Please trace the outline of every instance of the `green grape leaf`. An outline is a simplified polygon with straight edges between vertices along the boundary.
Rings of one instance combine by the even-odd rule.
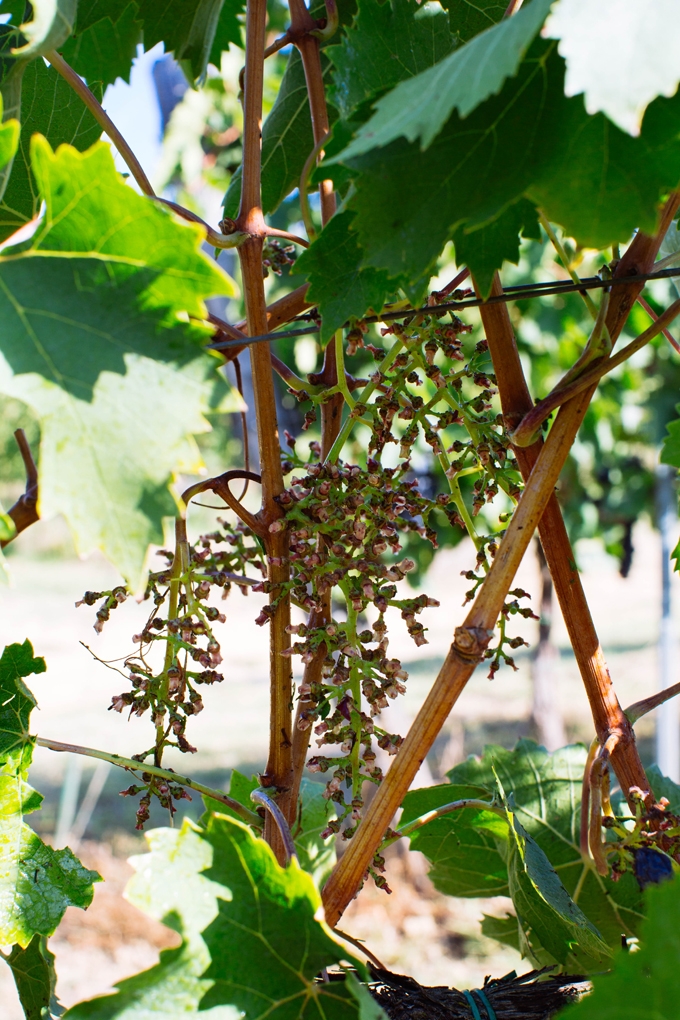
[[[210,957],[201,933],[217,914],[217,897],[226,891],[201,874],[212,863],[212,849],[201,830],[185,819],[180,829],[162,828],[145,833],[150,852],[130,858],[135,873],[128,884],[125,895],[130,902],[148,915],[166,924],[182,935],[183,942],[179,948],[161,951],[159,963],[143,972],[117,983],[115,993],[79,1003],[66,1012],[68,1020],[170,1020],[176,1016],[198,1017],[198,1006],[202,996],[212,983],[201,976],[210,963]],[[207,1020],[238,1020],[238,1012],[230,1006],[220,1006],[199,1015]]]
[[[309,300],[318,306],[322,318],[321,339],[323,344],[351,317],[360,318],[371,308],[379,312],[388,296],[398,290],[398,282],[390,279],[386,272],[372,268],[362,268],[362,251],[356,234],[350,227],[355,214],[346,210],[334,216],[311,246],[301,254],[296,262],[296,271],[304,274],[310,280]]]
[[[0,140],[0,198],[4,192],[12,167],[14,158],[18,148],[21,128],[19,121],[14,118],[3,120],[3,98],[0,92]]]
[[[35,935],[26,948],[15,944],[6,959],[12,971],[20,1001],[26,1020],[46,1020],[53,1015],[58,1015],[62,1012],[55,995],[56,975],[54,964],[55,958],[47,946],[46,940],[43,936]]]
[[[391,3],[381,3],[377,0],[363,0],[353,26],[343,35],[340,45],[329,47],[327,52],[334,66],[332,87],[328,98],[338,109],[342,117],[347,118],[359,105],[392,88],[401,81],[412,77],[436,63],[448,54],[453,42],[449,29],[449,16],[436,4],[426,4],[422,7],[414,0],[395,0]]]
[[[602,114],[588,116],[585,112],[582,98],[564,99],[552,111],[544,126],[543,149],[537,163],[533,183],[526,189],[528,197],[535,201],[550,220],[560,223],[568,234],[584,246],[600,249],[618,241],[626,243],[636,228],[652,233],[657,229],[658,206],[663,194],[677,186],[680,179],[680,93],[670,99],[658,98],[647,108],[639,138],[633,138],[615,126]],[[573,163],[568,171],[565,161]]]
[[[215,983],[202,999],[202,1007],[233,1004],[251,1020],[266,1014],[272,1020],[294,1017],[305,1020],[322,1016],[328,1020],[350,1020],[359,1014],[356,1001],[346,986],[337,982],[315,985],[314,978],[325,967],[341,961],[356,963],[318,917],[321,901],[311,877],[302,871],[294,859],[285,870],[278,864],[269,845],[253,836],[247,827],[229,817],[216,815],[210,821],[206,835],[214,850],[213,865],[205,876],[225,887],[219,900],[217,917],[202,933],[213,961],[204,976]]]
[[[431,864],[429,876],[437,889],[447,895],[469,897],[508,895],[508,878],[503,849],[508,839],[508,826],[496,813],[466,808],[441,817],[416,830],[410,837],[411,849],[421,851]],[[400,827],[432,810],[454,801],[470,798],[490,800],[492,796],[485,787],[466,784],[444,784],[410,791],[404,799]]]
[[[312,876],[317,887],[321,888],[336,862],[335,840],[332,838],[322,839],[321,834],[326,828],[330,819],[335,815],[328,800],[323,795],[325,786],[304,776],[301,780],[299,817],[292,829],[293,836],[301,868]]]
[[[157,966],[117,984],[118,992],[81,1003],[68,1010],[67,1020],[167,1020],[178,1015],[216,1020],[235,1020],[245,1011],[247,1019],[256,1016],[244,1000],[259,1002],[270,991],[268,1016],[325,1017],[329,1020],[385,1020],[356,1005],[362,992],[336,985],[313,987],[313,976],[324,966],[340,959],[352,959],[332,937],[323,922],[313,919],[321,902],[310,878],[295,865],[281,869],[268,846],[238,821],[223,815],[211,815],[206,831],[185,820],[180,830],[160,829],[146,834],[151,852],[131,859],[136,872],[126,889],[126,897],[144,912],[182,933],[183,946],[162,952]],[[225,972],[237,974],[236,987],[224,978]],[[286,1012],[292,1001],[296,1013]]]
[[[680,81],[680,23],[673,0],[658,0],[653,6],[599,4],[594,7],[588,0],[557,0],[545,25],[545,35],[560,40],[559,52],[566,60],[565,92],[569,97],[583,93],[587,113],[604,112],[622,131],[638,136],[646,107],[659,95],[670,97],[675,93]]]
[[[553,0],[533,0],[512,17],[490,28],[416,76],[400,83],[376,104],[376,112],[360,130],[356,138],[338,159],[347,160],[377,147],[384,146],[402,136],[412,142],[420,139],[422,148],[428,148],[455,110],[463,120],[489,97],[499,93],[507,79],[516,75],[526,52],[539,31]],[[451,21],[452,31],[457,26]]]
[[[304,70],[299,52],[294,48],[289,57],[276,100],[263,125],[262,138],[262,207],[265,215],[273,212],[287,195],[298,185],[304,164],[314,145],[310,112]],[[235,218],[238,213],[241,189],[241,167],[233,175],[224,199],[225,217]],[[321,58],[324,81],[329,81],[331,73],[331,64],[323,52]]]
[[[132,0],[78,0],[78,6],[75,33],[80,34],[86,31],[94,25],[108,18],[112,23],[116,23],[127,9]]]
[[[509,891],[519,920],[520,944],[526,943],[529,952],[523,954],[535,956],[541,947],[546,950],[560,963],[564,965],[572,952],[588,970],[605,966],[612,952],[596,928],[570,896],[544,852],[512,813],[508,811],[508,819],[511,824],[507,863]],[[538,938],[538,947],[533,943]]]
[[[463,44],[481,32],[499,22],[503,17],[508,4],[502,0],[447,0],[442,4],[449,13],[451,28]]]
[[[482,934],[516,950],[517,952],[521,952],[520,936],[517,917],[511,914],[507,914],[501,918],[483,913],[481,927]]]
[[[646,772],[654,797],[658,802],[663,796],[669,801],[668,810],[674,814],[680,814],[680,786],[671,779],[662,774],[657,765],[654,764],[646,768]]]
[[[0,883],[0,944],[27,947],[36,934],[50,936],[56,929],[67,906],[88,907],[93,897],[93,882],[101,880],[96,872],[86,869],[68,848],[56,851],[44,843],[23,821],[23,815],[37,809],[42,798],[25,782],[35,741],[29,735],[30,712],[36,705],[35,698],[23,682],[24,677],[45,671],[44,659],[34,657],[30,643],[26,641],[21,645],[15,644],[5,648],[0,663]]]
[[[422,154],[416,144],[399,139],[388,146],[349,160],[351,166],[360,172],[349,207],[357,211],[355,226],[365,254],[364,264],[384,269],[393,277],[403,276],[415,281],[432,265],[456,226],[465,222],[469,228],[493,220],[505,207],[519,198],[532,180],[539,151],[543,146],[544,119],[555,116],[554,106],[564,100],[562,93],[562,67],[560,58],[548,59],[556,44],[540,41],[534,45],[515,77],[508,80],[500,95],[487,100],[463,120],[453,113],[447,127]]]
[[[209,62],[219,69],[221,65],[221,55],[223,51],[228,50],[231,43],[243,48],[242,22],[238,18],[245,13],[245,0],[226,0],[222,9],[217,26],[209,57]]]
[[[359,982],[353,973],[349,972],[346,977],[346,984],[351,994],[356,1000],[359,1005],[359,1014],[357,1020],[389,1020],[389,1017],[377,1001],[372,996],[367,987]]]
[[[680,96],[655,100],[647,110],[640,138],[634,139],[611,124],[604,115],[587,116],[581,98],[568,99],[563,94],[564,65],[553,42],[540,39],[534,43],[515,77],[508,79],[499,96],[488,99],[464,120],[453,114],[445,129],[424,153],[403,139],[348,161],[359,174],[354,181],[356,192],[348,204],[358,213],[354,224],[365,252],[364,264],[385,270],[392,276],[416,280],[429,268],[459,224],[469,230],[492,221],[523,193],[581,244],[600,249],[616,241],[627,240],[635,227],[654,232],[659,199],[680,180]]]
[[[331,806],[323,796],[324,786],[303,776],[300,788],[298,817],[291,828],[301,868],[311,874],[319,889],[334,865],[336,858],[334,840],[321,840],[321,832],[327,827],[331,814]],[[255,809],[249,795],[261,786],[258,776],[254,775],[249,779],[234,768],[230,778],[229,795],[250,810]],[[222,803],[203,797],[208,812],[201,818],[201,824],[207,826],[211,813],[225,814],[231,817],[239,817]]]
[[[512,751],[493,745],[487,746],[481,759],[470,758],[447,773],[452,784],[469,783],[483,788],[492,796],[499,780],[508,798],[512,793],[515,818],[546,855],[570,897],[576,896],[580,907],[611,948],[619,945],[621,934],[636,935],[642,918],[642,895],[633,874],[627,872],[616,882],[600,876],[582,860],[579,847],[581,783],[587,752],[583,745],[571,745],[550,754],[531,740],[521,740]]]
[[[31,62],[24,70],[21,97],[21,134],[9,181],[0,206],[0,240],[4,240],[35,217],[39,211],[41,198],[30,168],[30,141],[35,133],[42,133],[53,148],[65,142],[82,151],[98,139],[102,130],[94,118],[64,79],[40,59]],[[92,91],[101,100],[101,87],[95,84]]]
[[[200,352],[206,329],[186,323],[186,317],[204,318],[204,299],[213,294],[233,294],[232,282],[198,250],[202,231],[179,223],[156,204],[132,191],[116,173],[109,147],[101,142],[84,155],[64,146],[54,155],[43,140],[34,140],[34,168],[47,204],[44,220],[30,247],[0,259],[0,304],[4,312],[0,368],[0,389],[32,406],[41,419],[41,503],[44,514],[65,513],[80,551],[100,548],[136,586],[149,542],[162,541],[162,518],[175,512],[167,486],[174,471],[194,472],[201,463],[192,435],[209,429],[204,413],[237,405],[217,400],[226,387],[216,372],[219,361]],[[36,273],[42,284],[36,293]]]
[[[680,468],[680,418],[667,424],[666,428],[668,433],[664,438],[660,459],[662,463]],[[680,403],[674,408],[680,415]]]
[[[144,23],[144,46],[147,51],[159,42],[164,42],[166,52],[173,52],[191,82],[200,82],[204,77],[217,29],[224,0],[167,0],[161,4],[156,0],[136,0],[139,7],[138,19]]]
[[[595,974],[593,978],[593,992],[578,1003],[570,1006],[560,1013],[560,1020],[624,1020],[676,1020],[680,998],[680,971],[677,964],[680,957],[680,931],[677,921],[680,911],[680,882],[677,877],[671,882],[649,886],[645,894],[646,917],[641,926],[639,951],[633,952],[619,952],[615,958],[613,972],[608,974]]]
[[[28,768],[33,742],[29,734],[29,726],[30,714],[37,703],[32,693],[23,682],[23,678],[47,671],[43,657],[34,657],[31,643],[27,640],[22,644],[14,644],[6,646],[0,659],[0,760],[3,771],[11,770],[17,775]]]
[[[59,51],[70,66],[89,83],[99,82],[104,88],[120,78],[129,83],[132,62],[136,54],[137,45],[141,40],[141,27],[137,19],[137,5],[129,2],[117,19],[108,15],[80,31],[80,14],[75,34],[70,37]]]
[[[21,59],[31,58],[43,55],[49,51],[59,48],[71,34],[76,18],[78,0],[32,0],[31,5],[33,16],[31,20],[21,25],[21,31],[27,43],[13,52]]]
[[[453,234],[457,263],[469,267],[483,296],[488,296],[495,272],[501,269],[504,261],[519,264],[520,232],[525,237],[541,240],[537,209],[526,199],[521,199],[508,207],[494,220],[488,224],[467,232],[464,226],[458,227]]]

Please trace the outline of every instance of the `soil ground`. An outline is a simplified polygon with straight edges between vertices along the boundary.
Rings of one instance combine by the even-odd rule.
[[[99,638],[92,631],[93,610],[73,605],[86,589],[108,588],[119,581],[113,569],[98,555],[80,561],[72,551],[61,523],[41,523],[16,542],[9,558],[14,587],[0,589],[0,639],[3,644],[31,637],[36,653],[46,657],[48,672],[28,680],[41,709],[33,715],[32,729],[42,735],[130,755],[146,744],[147,719],[130,721],[106,709],[112,696],[126,689],[125,679],[96,662],[79,642],[88,643],[100,658],[116,658],[128,652],[130,636],[139,629],[146,610],[130,601],[118,610]],[[515,953],[482,936],[479,923],[482,913],[504,914],[509,902],[451,899],[436,892],[427,879],[424,859],[395,851],[387,868],[392,897],[368,886],[345,914],[341,927],[366,942],[389,970],[411,974],[424,985],[445,984],[465,988],[478,986],[486,976],[528,969]],[[115,981],[154,964],[162,947],[174,944],[175,934],[137,912],[121,895],[131,870],[125,858],[144,849],[134,832],[133,806],[117,794],[128,782],[112,768],[79,850],[84,863],[99,870],[107,881],[97,886],[93,905],[86,913],[71,908],[50,946],[57,955],[60,997],[65,1005],[110,990]],[[169,763],[212,785],[226,785],[231,768],[255,772],[264,762],[267,733],[267,638],[252,622],[257,613],[258,597],[232,594],[221,641],[227,665],[224,684],[207,692],[207,710],[192,722],[190,739],[200,749],[189,763],[185,757]],[[583,543],[578,552],[584,583],[619,696],[625,706],[656,689],[656,642],[660,601],[658,537],[643,524],[636,529],[634,566],[627,581],[618,576],[616,564],[595,544]],[[442,777],[453,764],[492,741],[509,746],[529,732],[531,648],[517,655],[518,673],[505,668],[490,682],[480,668],[467,687],[417,781],[420,786]],[[395,618],[390,647],[409,671],[408,694],[392,709],[391,728],[404,732],[436,675],[456,625],[463,617],[461,606],[468,583],[459,574],[474,563],[471,547],[467,543],[441,554],[421,588],[441,601],[443,609],[426,611],[429,644],[417,649]],[[554,689],[571,739],[589,740],[592,735],[586,701],[558,611],[553,634],[559,651],[554,668]],[[54,835],[69,757],[37,748],[31,781],[45,796],[45,807],[30,820],[46,839]],[[9,970],[0,966],[0,1020],[22,1020]],[[538,571],[532,550],[519,572],[517,584],[538,598]],[[637,725],[644,759],[653,758],[653,718]],[[534,642],[536,624],[524,621],[511,630]],[[81,797],[93,772],[85,761],[80,785]],[[152,825],[168,824],[162,812],[152,817]],[[193,802],[187,809],[196,817],[201,806]]]

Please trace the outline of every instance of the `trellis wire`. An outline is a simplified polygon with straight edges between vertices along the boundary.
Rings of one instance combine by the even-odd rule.
[[[364,317],[362,322],[373,323],[398,320],[421,314],[429,315],[436,312],[457,311],[489,304],[501,303],[528,298],[557,295],[565,293],[607,288],[623,284],[646,282],[680,276],[680,266],[646,274],[608,279],[597,277],[584,278],[577,284],[570,281],[550,281],[506,287],[502,294],[486,298],[470,298],[415,308],[411,308]],[[216,341],[206,346],[217,351],[275,340],[315,334],[320,331],[320,324],[312,320],[308,326],[282,331],[235,339]],[[296,322],[303,321],[300,317],[291,321]],[[344,328],[348,328],[350,324],[346,323]]]

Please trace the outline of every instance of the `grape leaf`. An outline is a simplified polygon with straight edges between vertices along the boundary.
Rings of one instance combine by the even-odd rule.
[[[680,468],[680,419],[673,420],[666,426],[668,434],[664,438],[660,459],[662,463]],[[680,404],[676,406],[676,410],[680,415]]]
[[[212,294],[233,294],[232,282],[198,250],[202,230],[178,223],[159,206],[132,191],[116,173],[109,147],[101,142],[84,155],[63,146],[55,156],[43,140],[34,140],[34,167],[47,204],[44,220],[29,249],[5,256],[0,262],[0,304],[4,312],[0,346],[5,361],[0,364],[0,389],[32,406],[41,419],[41,503],[44,513],[65,513],[81,552],[99,548],[137,585],[149,541],[162,541],[162,517],[175,512],[166,484],[175,470],[196,471],[201,462],[191,434],[209,429],[204,413],[229,406],[217,398],[227,390],[216,371],[219,361],[202,353],[199,345],[206,331],[181,319],[204,317],[204,299]],[[36,273],[42,284],[36,292]]]
[[[576,1004],[567,1007],[560,1015],[561,1020],[624,1020],[676,1020],[680,995],[680,971],[677,964],[680,957],[680,931],[677,921],[680,910],[680,882],[677,877],[673,881],[650,886],[645,895],[647,915],[640,930],[640,949],[635,952],[620,952],[615,959],[613,973],[593,975],[593,992]]]
[[[221,65],[221,55],[223,51],[228,49],[231,43],[243,48],[242,24],[238,17],[245,12],[245,0],[226,0],[221,12],[215,33],[209,57],[209,62],[219,69]]]
[[[488,296],[495,272],[501,269],[504,261],[519,264],[520,232],[524,237],[540,240],[541,236],[537,210],[527,199],[520,199],[487,225],[468,231],[462,226],[458,227],[453,234],[457,263],[469,267],[483,296]]]
[[[6,959],[12,971],[20,1001],[26,1020],[48,1020],[52,1016],[59,1016],[62,1011],[55,996],[56,976],[54,965],[55,958],[47,946],[46,940],[43,936],[35,935],[26,948],[15,944]]]
[[[361,994],[336,984],[313,987],[314,975],[328,963],[351,958],[332,938],[325,925],[313,917],[321,902],[310,877],[299,870],[296,862],[286,869],[279,868],[269,847],[238,821],[224,815],[211,815],[205,831],[185,819],[181,830],[161,829],[146,834],[151,852],[131,859],[136,872],[129,884],[125,896],[144,912],[183,933],[183,946],[163,952],[157,966],[119,983],[117,993],[78,1004],[68,1011],[67,1020],[167,1020],[176,1016],[204,1016],[209,1020],[236,1020],[244,1009],[247,1019],[261,1014],[251,1012],[249,1002],[260,1003],[269,992],[267,1016],[325,1017],[332,1020],[356,1017],[360,1020],[385,1020],[357,1008]],[[233,971],[237,974],[236,988],[224,975]],[[262,937],[252,941],[253,926]]]
[[[27,43],[14,51],[18,59],[22,60],[43,55],[51,50],[59,48],[72,32],[76,17],[78,0],[31,0],[32,18],[20,26]]]
[[[141,27],[137,19],[137,4],[129,2],[117,18],[108,15],[80,31],[80,14],[75,34],[71,36],[61,48],[60,52],[69,65],[89,83],[99,82],[104,88],[120,78],[129,83],[133,59],[136,55],[137,44],[141,41]]]
[[[321,839],[321,832],[327,827],[332,806],[323,796],[324,786],[303,776],[300,788],[298,817],[291,829],[301,867],[312,875],[319,889],[337,860],[334,841]],[[255,774],[249,779],[234,768],[230,778],[229,795],[243,805],[253,810],[250,794],[261,785],[259,779]],[[202,817],[201,824],[208,825],[210,812],[222,813],[232,817],[240,817],[222,804],[204,797],[208,813]]]
[[[531,740],[521,740],[512,751],[493,745],[487,746],[481,759],[470,758],[447,774],[453,784],[469,783],[484,788],[488,796],[494,794],[499,780],[507,795],[513,794],[513,809],[518,822],[544,852],[568,893],[577,896],[578,904],[609,945],[616,948],[620,943],[621,933],[637,935],[642,915],[642,897],[634,876],[627,872],[616,883],[599,875],[582,861],[579,845],[581,782],[587,751],[582,745],[571,745],[551,754]]]
[[[658,0],[652,5],[640,5],[631,0],[593,5],[587,0],[557,0],[545,25],[545,35],[560,40],[559,51],[566,61],[565,93],[570,97],[583,93],[587,113],[603,112],[622,130],[632,135],[639,135],[645,108],[658,96],[673,96],[680,81],[680,25],[674,0]]]
[[[96,872],[86,869],[68,848],[56,851],[44,843],[23,821],[23,815],[37,809],[43,799],[26,782],[34,743],[28,732],[31,711],[36,705],[34,697],[23,682],[23,678],[45,670],[44,659],[34,657],[31,645],[28,641],[8,646],[0,659],[0,773],[0,944],[27,947],[36,934],[48,936],[54,932],[68,905],[88,907],[93,897],[93,882],[101,880]]]
[[[116,23],[127,9],[132,0],[78,0],[78,6],[75,33],[82,34],[94,25],[108,18],[112,23]]]
[[[329,801],[323,796],[324,786],[304,776],[301,780],[299,817],[292,829],[295,844],[301,868],[312,876],[317,887],[321,888],[336,862],[335,840],[332,838],[322,839],[321,834],[326,828],[331,817],[334,817]]]
[[[654,232],[659,199],[680,180],[680,97],[656,99],[647,110],[640,138],[634,139],[617,128],[603,115],[587,116],[581,98],[566,98],[563,93],[563,63],[552,42],[536,40],[515,77],[507,81],[499,96],[487,100],[463,121],[454,113],[447,126],[424,153],[403,139],[348,161],[359,173],[350,207],[358,213],[354,224],[366,254],[364,263],[413,281],[429,268],[458,224],[470,229],[490,222],[524,193],[581,244],[599,249],[628,238],[636,227]]]
[[[565,964],[570,954],[574,954],[585,970],[602,969],[612,952],[598,931],[568,893],[544,852],[512,813],[508,812],[511,836],[508,842],[507,866],[509,890],[519,921],[520,943],[523,947],[523,955],[536,956],[541,947],[546,950],[560,963]],[[533,941],[538,938],[538,947]],[[524,950],[524,941],[529,951]]]
[[[499,22],[503,17],[508,4],[502,0],[447,0],[442,4],[449,13],[451,28],[462,42],[466,42],[481,32]]]
[[[139,12],[138,18],[144,25],[144,46],[147,51],[159,42],[164,42],[166,52],[173,52],[189,80],[196,83],[204,79],[224,0],[138,0]]]
[[[507,79],[516,75],[524,56],[543,23],[552,0],[534,0],[514,16],[478,35],[427,70],[399,84],[376,104],[376,111],[339,159],[348,160],[379,146],[384,146],[402,136],[411,141],[421,140],[422,149],[428,147],[455,110],[463,120],[483,102],[500,91]]]
[[[31,643],[27,639],[22,645],[16,644],[5,647],[0,662],[0,759],[4,773],[19,773],[28,769],[32,752],[33,741],[29,734],[29,725],[30,713],[37,703],[33,695],[23,682],[23,678],[46,671],[46,666],[43,658],[34,657]]]
[[[371,308],[379,311],[385,303],[385,299],[398,288],[398,282],[393,280],[382,270],[361,267],[363,253],[356,234],[349,228],[355,214],[346,210],[332,218],[312,245],[300,255],[296,263],[296,271],[304,274],[310,280],[309,300],[318,306],[322,317],[321,338],[322,344],[331,338],[335,331],[352,317],[360,318]]]
[[[354,225],[366,254],[364,264],[384,269],[392,276],[416,280],[432,265],[457,224],[481,225],[495,218],[504,208],[522,195],[534,176],[536,161],[544,146],[545,120],[555,117],[555,105],[564,100],[562,93],[562,63],[548,59],[555,43],[536,42],[514,78],[508,80],[500,95],[487,100],[464,120],[454,113],[445,129],[425,152],[403,139],[348,161],[359,172],[350,206],[358,214]]]
[[[437,4],[419,6],[416,0],[403,0],[391,3],[381,3],[377,0],[364,0],[353,25],[344,35],[340,44],[328,48],[327,52],[334,66],[333,83],[328,99],[338,108],[342,117],[347,118],[362,103],[388,90],[404,79],[410,78],[441,60],[450,51],[453,41],[450,34],[448,16]]]
[[[533,183],[527,189],[527,195],[539,205],[549,219],[559,223],[584,246],[601,249],[617,241],[626,242],[636,228],[652,233],[657,229],[658,206],[663,194],[676,187],[680,179],[680,93],[671,98],[658,98],[647,109],[639,138],[633,138],[618,128],[603,114],[588,116],[585,112],[582,98],[565,99],[553,109],[544,126],[543,149],[537,162]]]
[[[431,863],[429,876],[437,889],[447,895],[469,897],[508,895],[508,877],[502,850],[507,841],[507,824],[494,813],[470,808],[460,810],[435,820],[415,831],[410,838],[411,849],[421,851]],[[490,793],[485,787],[465,784],[444,784],[410,791],[404,799],[400,827],[428,812],[456,800],[471,798],[491,800]]]
[[[21,96],[21,132],[18,151],[13,164],[11,174],[0,208],[0,241],[5,239],[37,215],[41,199],[30,168],[30,141],[35,132],[43,134],[54,149],[64,142],[82,151],[98,139],[102,129],[64,79],[40,59],[31,62],[24,71]],[[92,91],[101,99],[101,88],[95,83]]]
[[[294,859],[285,870],[278,864],[269,845],[253,836],[245,825],[225,816],[214,815],[209,822],[206,837],[213,847],[213,864],[205,876],[225,887],[219,899],[217,917],[202,933],[213,961],[204,976],[215,984],[203,997],[202,1007],[231,1004],[243,1011],[247,1020],[254,1020],[264,1014],[272,1020],[294,1017],[305,1020],[322,1016],[329,1020],[348,1020],[359,1015],[356,1000],[341,982],[314,985],[314,978],[325,967],[341,961],[351,961],[362,973],[362,968],[333,937],[325,923],[317,919],[321,900],[310,876],[302,872]]]
[[[521,953],[520,935],[518,927],[517,916],[508,913],[502,918],[490,915],[483,914],[482,919],[481,928],[482,934],[489,938],[493,938],[499,942],[512,948]]]
[[[662,774],[657,765],[654,764],[646,768],[646,772],[653,794],[657,801],[664,797],[669,801],[668,810],[674,814],[680,813],[680,786],[671,779]]]
[[[217,897],[225,891],[200,873],[212,863],[212,849],[200,830],[186,819],[179,830],[163,828],[145,833],[150,852],[129,859],[136,872],[126,888],[126,898],[146,914],[166,924],[182,935],[183,942],[179,948],[161,951],[159,963],[145,971],[117,983],[117,992],[79,1003],[66,1012],[69,1020],[166,1020],[177,1016],[198,1017],[198,1003],[212,982],[202,977],[211,960],[201,932],[217,914]],[[238,1020],[238,1012],[229,1006],[220,1006],[199,1015],[209,1020]]]
[[[262,207],[265,215],[274,211],[285,197],[298,185],[304,164],[314,145],[312,126],[304,70],[299,52],[294,48],[289,57],[276,100],[264,123],[262,133]],[[232,177],[224,199],[224,212],[226,217],[235,218],[238,213],[241,189],[241,167]],[[321,58],[324,81],[330,80],[331,65],[323,52]]]

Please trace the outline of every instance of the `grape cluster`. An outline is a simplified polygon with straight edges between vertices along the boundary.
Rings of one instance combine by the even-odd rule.
[[[152,747],[133,758],[142,763],[153,757],[153,764],[160,767],[165,747],[175,747],[186,754],[196,751],[185,735],[188,719],[199,714],[204,707],[202,688],[224,680],[223,674],[217,670],[222,661],[220,646],[212,626],[226,621],[225,613],[207,603],[213,590],[218,589],[225,600],[234,584],[246,595],[254,580],[246,576],[249,570],[267,574],[262,550],[241,523],[234,527],[219,519],[221,529],[201,536],[196,544],[179,543],[176,551],[160,550],[158,555],[166,560],[165,568],[150,573],[143,599],[152,601],[153,609],[142,631],[132,638],[138,649],[124,660],[131,688],[113,697],[110,710],[137,716],[150,715],[156,733]],[[174,813],[173,801],[188,796],[182,789],[147,773],[143,775],[144,786],[130,787],[124,795],[143,793],[137,815],[137,827],[141,828],[149,816],[151,797],[156,796],[163,807]],[[111,611],[127,599],[131,592],[120,586],[110,591],[87,592],[77,604],[93,605],[101,599],[94,630],[100,632]]]

